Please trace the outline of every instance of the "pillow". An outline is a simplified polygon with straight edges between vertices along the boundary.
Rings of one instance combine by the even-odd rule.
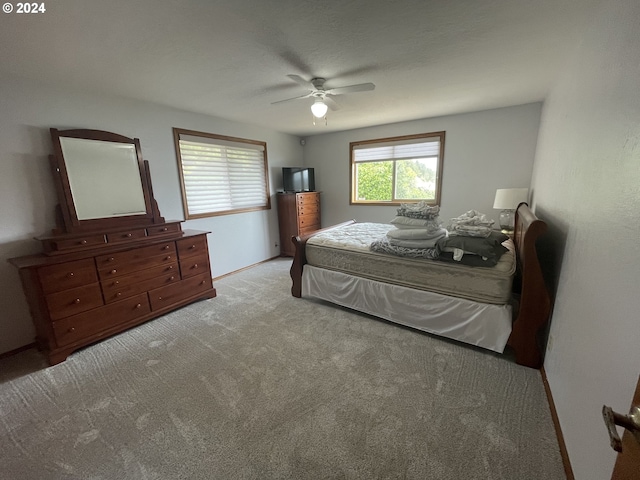
[[[483,238],[479,237],[457,236],[450,236],[442,238],[438,242],[439,249],[450,248],[457,248],[469,253],[473,253],[482,257],[491,258],[498,258],[509,249],[501,244],[509,238],[500,232],[492,231],[489,237]]]

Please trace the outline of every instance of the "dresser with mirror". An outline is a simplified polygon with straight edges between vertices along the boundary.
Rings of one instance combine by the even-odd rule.
[[[38,238],[42,244],[43,253],[14,258],[8,261],[18,269],[36,331],[36,343],[51,365],[64,361],[72,352],[136,325],[167,313],[195,301],[217,296],[211,277],[207,232],[182,229],[180,221],[167,221],[161,216],[153,194],[148,161],[143,159],[139,140],[100,130],[51,130],[53,148],[50,163],[59,202],[56,208],[56,226],[50,234]]]

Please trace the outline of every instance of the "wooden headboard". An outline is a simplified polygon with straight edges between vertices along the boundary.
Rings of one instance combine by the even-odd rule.
[[[521,203],[516,210],[515,226],[513,239],[516,247],[516,255],[521,283],[520,295],[518,314],[513,324],[512,332],[507,343],[515,350],[517,363],[536,368],[541,367],[543,358],[537,338],[539,330],[547,323],[551,309],[551,299],[543,277],[537,253],[536,244],[538,237],[546,232],[547,228],[546,223],[537,218],[526,203]]]

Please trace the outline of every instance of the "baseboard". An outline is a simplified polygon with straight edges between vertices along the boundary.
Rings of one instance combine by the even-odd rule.
[[[215,281],[236,273],[252,268],[256,266],[282,257],[278,255],[256,263],[250,265],[234,271],[213,278],[213,281]]]
[[[35,342],[30,344],[29,344],[7,352],[3,353],[0,354],[0,360],[17,354],[29,349],[38,347],[37,346]]]
[[[575,479],[570,462],[559,420],[546,374],[544,367],[540,368],[542,379],[555,429],[560,451],[563,464],[567,480],[575,480]]]

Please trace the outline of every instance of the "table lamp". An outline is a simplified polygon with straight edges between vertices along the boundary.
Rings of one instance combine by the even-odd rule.
[[[528,202],[528,188],[509,188],[507,189],[497,189],[495,198],[493,208],[501,210],[499,219],[499,223],[503,233],[508,234],[513,233],[514,229],[515,211],[518,205],[522,202]]]

